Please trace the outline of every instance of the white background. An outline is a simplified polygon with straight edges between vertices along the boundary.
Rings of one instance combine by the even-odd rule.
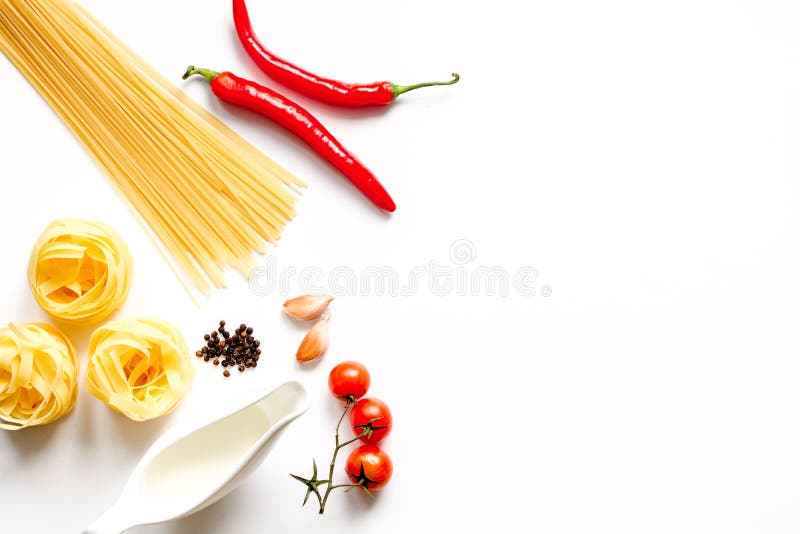
[[[331,351],[319,365],[299,370],[292,359],[304,330],[279,314],[285,295],[255,296],[240,278],[195,309],[114,190],[45,104],[5,60],[0,60],[1,223],[4,227],[0,271],[0,322],[45,320],[26,286],[27,255],[39,232],[54,218],[75,216],[106,221],[122,233],[135,255],[136,273],[129,301],[117,317],[158,314],[178,324],[193,347],[218,319],[254,324],[266,347],[265,365],[226,382],[212,366],[198,365],[196,383],[177,413],[142,425],[115,414],[82,390],[75,412],[50,427],[0,435],[1,532],[77,533],[112,503],[138,458],[166,426],[202,412],[203,403],[223,403],[236,390],[300,379],[310,390],[315,406],[291,427],[262,468],[232,496],[198,515],[169,525],[136,529],[137,533],[391,532],[434,531],[484,532],[505,525],[508,532],[797,532],[800,466],[799,307],[800,39],[797,29],[800,6],[788,0],[559,1],[522,3],[406,0],[402,2],[250,0],[253,22],[272,50],[314,71],[352,81],[383,79],[407,83],[462,73],[462,84],[409,94],[388,110],[345,111],[318,104],[273,84],[313,110],[387,185],[400,207],[393,217],[383,217],[311,151],[266,121],[215,102],[202,82],[185,83],[186,90],[310,185],[274,256],[279,267],[362,268],[391,265],[404,279],[415,265],[448,264],[450,244],[461,238],[473,242],[478,256],[469,266],[536,267],[553,296],[435,296],[424,286],[411,297],[360,295],[338,298],[333,309]],[[396,463],[393,483],[373,502],[358,494],[335,495],[324,518],[300,504],[304,491],[287,473],[309,471],[312,457],[327,463],[338,406],[327,394],[326,377],[333,364],[353,357],[372,370],[374,394],[392,405],[397,427],[384,446]],[[226,1],[84,1],[85,5],[161,71],[177,81],[188,63],[238,72],[266,82],[239,47]],[[89,329],[71,330],[85,366]]]

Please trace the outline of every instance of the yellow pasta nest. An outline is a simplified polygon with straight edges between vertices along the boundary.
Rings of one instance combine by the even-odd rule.
[[[70,341],[54,327],[44,324],[34,324],[12,325],[0,329],[0,420],[8,424],[0,423],[0,429],[17,430],[28,427],[47,424],[60,418],[71,410],[77,398],[77,380],[79,369],[74,347]]]
[[[150,318],[137,318],[110,322],[94,332],[90,341],[86,386],[92,394],[113,409],[136,421],[144,421],[167,414],[175,408],[190,386],[194,377],[194,368],[191,362],[188,347],[180,332],[171,324],[163,320]]]
[[[132,257],[129,250],[116,232],[105,224],[74,219],[64,219],[52,223],[41,236],[34,247],[29,264],[28,275],[30,286],[37,301],[46,312],[57,319],[74,324],[87,324],[101,321],[115,311],[126,299],[130,286],[132,274]]]

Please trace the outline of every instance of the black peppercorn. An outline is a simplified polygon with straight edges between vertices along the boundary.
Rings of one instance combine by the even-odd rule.
[[[225,321],[220,321],[218,328],[209,334],[204,335],[205,346],[195,354],[199,357],[203,357],[204,361],[213,361],[214,366],[223,365],[223,376],[230,377],[230,368],[235,367],[241,372],[256,367],[261,353],[260,342],[252,336],[254,329],[242,323],[232,334],[225,329]]]

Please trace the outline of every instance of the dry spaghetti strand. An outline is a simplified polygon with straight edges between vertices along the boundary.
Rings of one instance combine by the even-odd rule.
[[[254,253],[262,253],[280,237],[284,225],[295,216],[294,205],[299,191],[305,185],[230,129],[205,109],[191,101],[79,6],[67,0],[0,0],[0,49],[64,121],[150,229],[176,265],[195,287],[204,292],[225,285],[224,271],[232,267],[247,275],[252,266]]]

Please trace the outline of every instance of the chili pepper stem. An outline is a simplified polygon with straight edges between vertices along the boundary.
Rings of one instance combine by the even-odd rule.
[[[460,75],[457,73],[452,73],[453,79],[445,82],[426,82],[407,86],[403,86],[392,84],[393,101],[400,95],[410,91],[425,87],[436,86],[452,85],[456,83],[460,80]]]
[[[200,75],[204,77],[210,84],[219,74],[218,72],[207,69],[201,68],[197,68],[193,65],[190,65],[182,77],[185,80],[192,76],[196,75]]]

